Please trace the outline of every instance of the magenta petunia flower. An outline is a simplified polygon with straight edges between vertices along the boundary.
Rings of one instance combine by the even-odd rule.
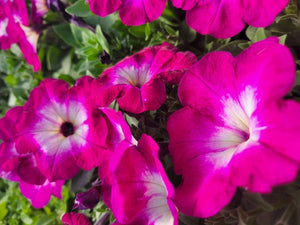
[[[255,27],[265,27],[270,25],[278,14],[286,7],[289,1],[287,0],[278,0],[275,5],[274,2],[269,0],[254,1],[248,0],[228,0],[220,1],[212,0],[208,1],[196,0],[172,0],[173,6],[187,10],[186,19],[187,24],[201,34],[208,34],[218,38],[228,38],[237,34],[245,27],[245,23]]]
[[[8,49],[14,43],[18,44],[28,64],[32,65],[35,72],[41,69],[41,64],[37,54],[37,43],[39,35],[36,31],[29,27],[29,24],[27,10],[24,0],[15,0],[11,1],[7,0],[1,0],[0,11],[0,49]]]
[[[186,69],[187,69],[197,61],[196,56],[190,52],[178,52],[176,47],[168,43],[164,43],[160,46],[148,47],[133,55],[125,58],[114,66],[104,71],[100,78],[100,82],[109,90],[108,86],[117,91],[112,91],[117,97],[117,101],[121,109],[134,113],[140,113],[147,110],[155,110],[159,108],[166,99],[166,93],[164,81],[173,84],[179,82]],[[115,93],[119,93],[118,97]]]
[[[89,0],[90,10],[97,15],[104,17],[118,10],[119,10],[119,15],[122,22],[126,25],[131,26],[135,26],[151,22],[158,18],[162,13],[166,5],[167,0],[136,0],[132,1],[126,0]]]
[[[49,201],[52,195],[56,196],[57,198],[61,198],[62,185],[64,184],[64,181],[49,182],[43,174],[39,170],[35,159],[33,154],[20,154],[16,151],[13,138],[14,126],[22,112],[22,107],[15,107],[7,112],[6,116],[0,119],[0,138],[2,142],[0,146],[0,177],[11,180],[11,181],[20,182],[19,187],[22,193],[25,197],[31,201],[33,207],[37,208],[41,208],[46,205]]]
[[[16,148],[21,155],[29,152],[33,152],[37,160],[38,167],[47,178],[51,181],[68,179],[74,176],[78,172],[79,167],[85,170],[89,170],[98,166],[102,159],[104,152],[109,150],[115,146],[118,142],[126,138],[127,133],[123,133],[123,125],[116,123],[119,114],[112,110],[106,109],[99,109],[93,105],[92,97],[102,93],[95,93],[90,88],[94,80],[93,78],[87,76],[78,80],[75,86],[69,89],[68,84],[62,80],[50,79],[46,79],[37,87],[31,93],[28,102],[24,105],[24,109],[19,122],[16,126],[17,132],[15,136]],[[114,122],[111,118],[115,119]]]
[[[111,194],[111,205],[112,211],[118,222],[114,224],[126,224],[131,225],[136,224],[143,225],[154,224],[177,225],[177,210],[173,202],[174,190],[172,185],[169,181],[161,164],[158,158],[158,152],[159,148],[155,142],[150,136],[143,134],[137,145],[138,146],[133,145],[126,149],[119,149],[113,156],[110,163],[110,168],[112,171],[113,180]]]
[[[179,98],[185,107],[170,116],[167,126],[170,137],[170,152],[174,161],[175,172],[182,175],[182,184],[176,189],[175,202],[181,212],[198,217],[208,217],[215,214],[230,201],[237,187],[244,187],[250,191],[265,193],[271,192],[272,186],[286,183],[295,179],[300,163],[300,153],[299,149],[300,141],[300,105],[293,100],[282,100],[293,85],[295,77],[295,66],[293,58],[287,47],[280,45],[278,38],[269,38],[263,41],[255,43],[235,58],[228,52],[213,52],[206,55],[187,72],[179,85]]]

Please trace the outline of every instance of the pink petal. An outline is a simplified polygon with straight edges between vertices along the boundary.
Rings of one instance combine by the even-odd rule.
[[[183,174],[183,183],[176,189],[175,196],[175,201],[176,205],[180,211],[188,215],[197,217],[206,218],[212,216],[216,214],[225,206],[230,202],[236,190],[236,187],[230,183],[229,177],[229,173],[227,168],[221,169],[214,171],[205,164],[205,161],[200,160],[201,157],[194,159],[190,161],[189,167],[186,168]],[[192,179],[193,177],[197,177],[197,179]]]
[[[230,176],[233,183],[238,186],[246,187],[250,191],[262,193],[270,193],[272,190],[272,186],[284,184],[292,181],[296,178],[299,166],[299,163],[293,161],[283,156],[267,146],[249,142],[248,147],[240,153],[235,155],[231,160],[230,165],[232,172]]]
[[[220,110],[220,105],[219,99],[223,97],[229,92],[233,97],[235,94],[235,80],[236,80],[234,67],[235,65],[235,60],[233,56],[229,53],[225,52],[213,52],[208,54],[190,68],[185,74],[180,83],[178,91],[178,95],[180,100],[183,105],[197,106],[210,109],[210,108],[214,108],[216,110]]]
[[[60,199],[61,195],[62,187],[64,183],[64,181],[60,181],[52,182],[47,181],[42,185],[35,185],[29,184],[25,182],[20,182],[19,189],[20,187],[21,192],[26,198],[30,200],[33,207],[37,208],[41,208],[48,204],[49,200],[50,202],[51,195],[55,195],[56,197]]]
[[[141,95],[141,90],[137,87],[128,85],[128,86],[125,87],[124,86],[119,98],[117,100],[118,103],[123,110],[135,113],[140,113],[144,111],[143,102]]]
[[[72,213],[65,213],[62,218],[62,221],[63,225],[92,225],[92,224],[87,217],[83,214],[75,212],[70,212]]]
[[[264,107],[260,106],[257,110],[252,116],[257,118],[257,128],[255,136],[257,136],[259,143],[261,143],[265,146],[273,150],[278,154],[282,155],[282,157],[287,157],[290,161],[300,162],[300,155],[298,147],[300,142],[300,136],[299,132],[300,122],[300,106],[297,102],[290,100],[286,101],[282,101],[274,102],[270,103]]]
[[[165,65],[165,68],[161,68],[161,72],[162,71],[159,75],[165,82],[172,84],[178,84],[180,81],[185,72],[186,71],[194,64],[197,62],[197,58],[193,53],[189,52],[177,52],[172,58],[172,59],[169,63]]]
[[[159,223],[172,225],[177,223],[177,211],[172,200],[174,194],[172,185],[169,182],[162,166],[157,158],[158,148],[157,144],[148,135],[143,135],[140,140],[137,148],[133,146],[125,150],[120,151],[115,154],[115,158],[111,160],[112,165],[111,166],[113,173],[114,181],[112,185],[112,197],[111,202],[112,206],[112,210],[117,219],[120,224],[124,223],[129,224],[152,224]],[[127,167],[132,164],[136,165],[133,167]]]
[[[37,166],[36,160],[32,154],[25,156],[19,155],[19,164],[17,169],[18,171],[18,175],[20,176],[21,180],[29,184],[40,185],[44,184],[46,180],[46,177],[42,174],[40,170]]]
[[[292,55],[287,47],[279,44],[279,39],[275,37],[271,37],[259,42],[255,43],[236,57],[237,64],[236,71],[239,82],[238,86],[243,90],[247,86],[251,86],[257,88],[258,94],[261,100],[276,98],[281,98],[288,93],[294,84],[295,78],[295,63]]]
[[[189,26],[194,29],[198,32],[202,34],[208,34],[213,36],[217,38],[228,38],[233,36],[239,33],[245,26],[241,16],[242,16],[241,11],[242,6],[239,0],[222,0],[220,1],[215,0],[211,1],[201,1],[193,8],[187,12],[186,17],[186,21]]]
[[[151,22],[158,18],[162,13],[164,9],[166,4],[166,0],[123,0],[123,4],[120,6],[119,10],[119,14],[122,22],[127,25],[130,26],[135,26]]]
[[[23,26],[19,26],[15,32],[16,37],[15,38],[22,52],[27,63],[33,66],[33,71],[36,72],[40,70],[41,68],[41,63],[38,57],[37,50],[37,45],[39,34],[30,28]]]
[[[118,10],[122,3],[122,0],[89,0],[89,3],[91,11],[95,14],[99,16],[104,17]]]
[[[242,2],[244,11],[243,12],[243,20],[250,25],[256,27],[265,27],[270,25],[274,21],[276,16],[286,7],[289,1],[287,0],[282,0],[276,1],[276,4],[271,4],[273,3],[269,0],[255,0],[247,1],[243,0]]]
[[[193,8],[195,6],[196,6],[199,1],[200,0],[171,0],[172,3],[175,7],[180,8],[184,10],[189,10]]]

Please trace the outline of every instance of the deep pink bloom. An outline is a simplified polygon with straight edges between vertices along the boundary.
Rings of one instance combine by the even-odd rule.
[[[177,210],[173,201],[174,193],[174,189],[172,185],[169,181],[161,164],[158,158],[158,153],[159,147],[150,136],[143,134],[137,146],[133,145],[126,149],[120,149],[116,151],[111,160],[110,165],[110,169],[112,170],[113,178],[111,194],[111,205],[112,211],[118,222],[115,224],[126,224],[131,225],[136,224],[143,225],[154,224],[177,225]]]
[[[179,82],[184,72],[197,61],[196,56],[190,52],[178,52],[176,47],[168,43],[164,43],[159,46],[148,47],[133,55],[125,58],[114,66],[104,71],[100,78],[100,82],[106,87],[111,87],[112,91],[116,96],[118,93],[117,101],[121,108],[124,110],[135,113],[140,113],[147,110],[155,110],[159,108],[166,99],[166,93],[164,81],[174,84]]]
[[[263,41],[255,43],[235,58],[229,52],[213,52],[206,55],[185,74],[179,85],[179,98],[185,107],[170,116],[167,127],[170,137],[170,152],[173,157],[176,174],[182,174],[183,182],[176,190],[175,201],[180,211],[187,214],[200,217],[208,217],[215,214],[230,201],[237,187],[244,187],[250,191],[265,193],[271,192],[272,186],[286,183],[295,179],[300,163],[300,153],[299,149],[300,141],[300,105],[291,100],[282,100],[293,85],[295,77],[295,66],[293,58],[287,47],[280,45],[278,38],[269,38]]]
[[[74,212],[69,212],[71,213],[65,213],[62,218],[62,221],[63,225],[92,225],[92,224],[87,217],[83,214]]]
[[[33,207],[40,208],[46,205],[49,201],[52,195],[56,196],[57,198],[61,198],[61,192],[64,181],[49,182],[44,175],[40,172],[33,154],[29,153],[25,154],[20,154],[16,151],[14,142],[13,138],[13,134],[15,131],[14,127],[19,117],[23,111],[22,107],[16,107],[9,110],[6,114],[6,116],[0,119],[0,138],[2,142],[0,146],[0,177],[11,180],[11,181],[20,182],[19,186],[22,194],[31,201]]]
[[[270,25],[278,14],[285,8],[289,1],[287,0],[279,0],[274,3],[274,1],[268,0],[221,0],[223,1],[215,0],[206,1],[198,0],[171,0],[175,7],[182,8],[183,10],[187,10],[186,19],[187,24],[201,34],[208,34],[218,38],[228,38],[237,34],[245,27],[245,23],[255,27],[265,27]]]
[[[127,25],[131,26],[135,26],[151,22],[158,18],[162,13],[165,7],[167,0],[89,0],[90,10],[97,15],[104,17],[118,10],[119,10],[119,15],[122,22]]]
[[[41,68],[41,64],[37,54],[37,42],[39,35],[38,33],[29,27],[29,24],[27,10],[24,0],[12,0],[14,1],[6,0],[1,0],[0,11],[0,49],[6,49],[10,48],[11,44],[17,43],[19,46],[27,62],[32,65],[35,72]]]
[[[100,165],[104,152],[110,150],[119,142],[126,138],[128,132],[124,133],[122,124],[117,124],[120,114],[110,109],[99,109],[94,105],[92,96],[96,96],[102,93],[94,93],[91,87],[94,80],[93,78],[86,76],[77,81],[76,85],[69,89],[68,84],[64,81],[49,78],[45,80],[31,92],[28,102],[24,105],[24,109],[18,124],[16,125],[17,133],[15,136],[16,148],[21,155],[29,152],[33,152],[37,160],[38,167],[47,178],[51,181],[68,179],[74,176],[78,172],[79,167],[85,170],[89,170]]]

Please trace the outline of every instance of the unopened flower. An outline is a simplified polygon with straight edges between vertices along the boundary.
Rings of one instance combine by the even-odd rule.
[[[187,10],[186,19],[187,24],[201,34],[208,34],[218,38],[228,38],[237,34],[245,27],[245,23],[255,27],[265,27],[270,25],[274,21],[276,16],[286,7],[289,1],[287,0],[277,0],[276,2],[269,0],[254,1],[252,0],[225,0],[221,1],[213,0],[208,1],[196,0],[172,0],[173,6]]]
[[[287,47],[280,45],[278,38],[269,38],[263,41],[255,43],[235,58],[228,52],[213,52],[206,55],[187,72],[180,83],[178,94],[184,108],[174,113],[169,119],[167,127],[170,137],[170,152],[173,158],[176,173],[182,175],[182,184],[176,189],[175,201],[180,211],[186,214],[201,217],[208,217],[215,214],[230,201],[237,187],[244,187],[250,191],[262,193],[270,193],[273,186],[290,182],[296,177],[300,163],[300,105],[293,100],[282,100],[293,85],[295,77],[295,66],[293,58]]]

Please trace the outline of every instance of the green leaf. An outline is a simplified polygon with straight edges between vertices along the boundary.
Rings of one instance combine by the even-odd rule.
[[[2,221],[8,213],[8,211],[6,207],[7,202],[6,201],[2,201],[0,204],[0,221]]]
[[[53,29],[56,34],[67,44],[73,47],[78,47],[80,46],[80,42],[79,42],[75,39],[71,30],[71,28],[69,24],[63,24],[59,25],[53,26]]]
[[[287,34],[285,34],[279,37],[280,41],[280,44],[285,45],[286,37],[287,39]]]
[[[50,70],[55,70],[60,68],[61,66],[61,61],[63,56],[63,52],[61,50],[54,46],[51,46],[48,51],[47,54],[47,68]]]
[[[145,27],[145,33],[146,37],[145,40],[148,40],[150,38],[151,32],[151,28],[150,23],[147,23]]]
[[[0,54],[0,72],[7,73],[8,68],[7,67],[5,52],[3,51],[1,51]]]
[[[75,80],[69,75],[66,74],[62,74],[57,78],[63,80],[69,83],[70,84],[74,85],[75,84]]]
[[[266,38],[266,34],[265,33],[264,28],[260,28],[249,26],[246,31],[246,35],[253,43],[258,41],[263,40]]]
[[[38,222],[37,221],[36,225],[47,225],[54,224],[53,222],[55,221],[57,216],[56,214],[51,214],[53,215],[46,215],[42,216]]]
[[[85,5],[85,0],[78,0],[72,5],[66,9],[66,12],[73,15],[80,17],[86,17],[92,15],[91,11],[90,10],[88,5],[86,3]]]
[[[104,35],[100,26],[98,24],[96,27],[96,35],[97,39],[104,50],[109,54],[110,52],[109,45],[107,40]]]
[[[5,82],[12,87],[13,87],[17,86],[18,82],[17,78],[12,74],[10,74],[5,77]]]
[[[73,24],[70,24],[71,31],[73,35],[76,42],[80,44],[80,46],[84,46],[85,44],[88,40],[86,39],[90,38],[88,37],[93,38],[95,34],[91,31],[85,28],[77,26]]]
[[[145,24],[138,26],[133,26],[128,28],[129,33],[138,38],[145,38]]]

